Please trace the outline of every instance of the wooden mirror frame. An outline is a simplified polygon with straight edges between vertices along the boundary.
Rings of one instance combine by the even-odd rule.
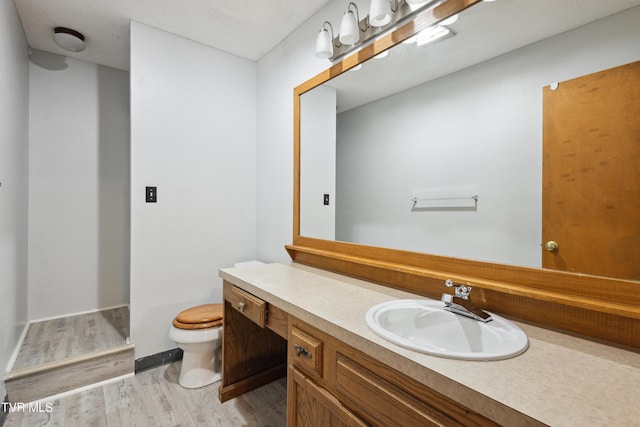
[[[300,96],[316,87],[405,40],[422,30],[477,3],[482,0],[449,0],[434,8],[419,13],[413,20],[322,72],[294,89],[294,201],[293,244],[285,246],[290,256],[296,262],[354,277],[438,299],[447,290],[443,281],[450,278],[457,282],[467,283],[475,288],[471,297],[475,304],[487,310],[521,320],[640,349],[640,283],[632,281],[545,269],[539,269],[476,261],[300,236]]]

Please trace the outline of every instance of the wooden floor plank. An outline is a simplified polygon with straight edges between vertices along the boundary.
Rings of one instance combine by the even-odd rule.
[[[48,426],[65,426],[65,406],[66,402],[62,400],[57,400],[59,401],[38,404],[33,406],[32,409],[19,410],[10,414],[5,422],[4,427],[29,427],[45,425]]]
[[[227,427],[246,426],[277,427],[286,425],[286,379],[281,379],[237,398],[221,404],[218,399],[218,383],[197,389],[183,389],[177,382],[181,362],[177,362],[140,373],[134,376],[53,401],[54,407],[51,413],[10,413],[4,427],[37,426],[49,427],[56,426],[96,426],[119,427],[174,426],[195,427],[216,426]]]
[[[107,424],[110,427],[120,427],[128,424],[134,426],[144,426],[149,418],[145,408],[142,404],[139,394],[139,389],[133,381],[121,380],[104,386],[105,401]]]
[[[67,397],[65,403],[66,409],[64,423],[64,427],[81,427],[85,426],[106,427],[106,417],[104,395],[103,389],[99,387],[72,395]]]
[[[38,322],[30,324],[13,366],[14,370],[35,366],[106,349],[125,344],[129,333],[129,307],[118,307],[97,312]]]

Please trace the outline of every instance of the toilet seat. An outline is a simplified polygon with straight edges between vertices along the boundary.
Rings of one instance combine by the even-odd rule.
[[[223,304],[206,304],[187,309],[181,312],[174,318],[172,323],[175,328],[188,330],[212,328],[213,327],[221,326],[223,323]]]

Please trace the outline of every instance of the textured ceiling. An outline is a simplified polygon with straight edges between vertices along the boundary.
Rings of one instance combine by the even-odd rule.
[[[129,70],[129,25],[130,19],[251,60],[259,59],[330,0],[125,0],[14,0],[30,47],[35,49],[64,55],[125,70]],[[65,51],[54,44],[52,39],[53,29],[58,26],[70,27],[84,34],[89,47],[82,53],[76,54]]]
[[[14,0],[30,47],[40,50],[64,55],[125,70],[129,70],[129,21],[133,20],[251,60],[259,59],[331,0]],[[445,63],[445,67],[435,67],[426,72],[420,67],[409,67],[422,75],[414,78],[433,78],[465,67],[640,4],[640,0],[500,0],[490,3],[481,3],[467,11],[452,28],[459,34],[455,37],[420,52],[433,63]],[[71,53],[63,50],[53,43],[52,34],[55,26],[69,27],[84,33],[89,48],[80,53]],[[411,84],[411,72],[404,69],[402,79],[390,81],[387,77],[396,73],[385,70],[378,71],[386,80],[385,86],[390,93],[401,88],[393,86]],[[364,92],[358,86],[372,87],[371,81],[362,74],[347,81],[346,85],[353,91]],[[394,56],[407,56],[417,64],[421,59],[414,49],[408,54],[396,48]]]

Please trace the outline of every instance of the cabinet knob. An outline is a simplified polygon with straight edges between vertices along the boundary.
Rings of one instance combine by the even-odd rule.
[[[547,241],[544,245],[544,249],[550,252],[554,252],[558,251],[559,247],[558,243],[554,241],[550,240],[552,241]]]
[[[239,303],[238,301],[237,308],[239,312],[244,313],[245,308],[246,304],[244,302],[240,301]]]
[[[305,348],[298,344],[296,344],[294,345],[294,349],[295,351],[297,356],[301,356],[306,358],[311,359],[312,357],[311,353],[305,349]]]

